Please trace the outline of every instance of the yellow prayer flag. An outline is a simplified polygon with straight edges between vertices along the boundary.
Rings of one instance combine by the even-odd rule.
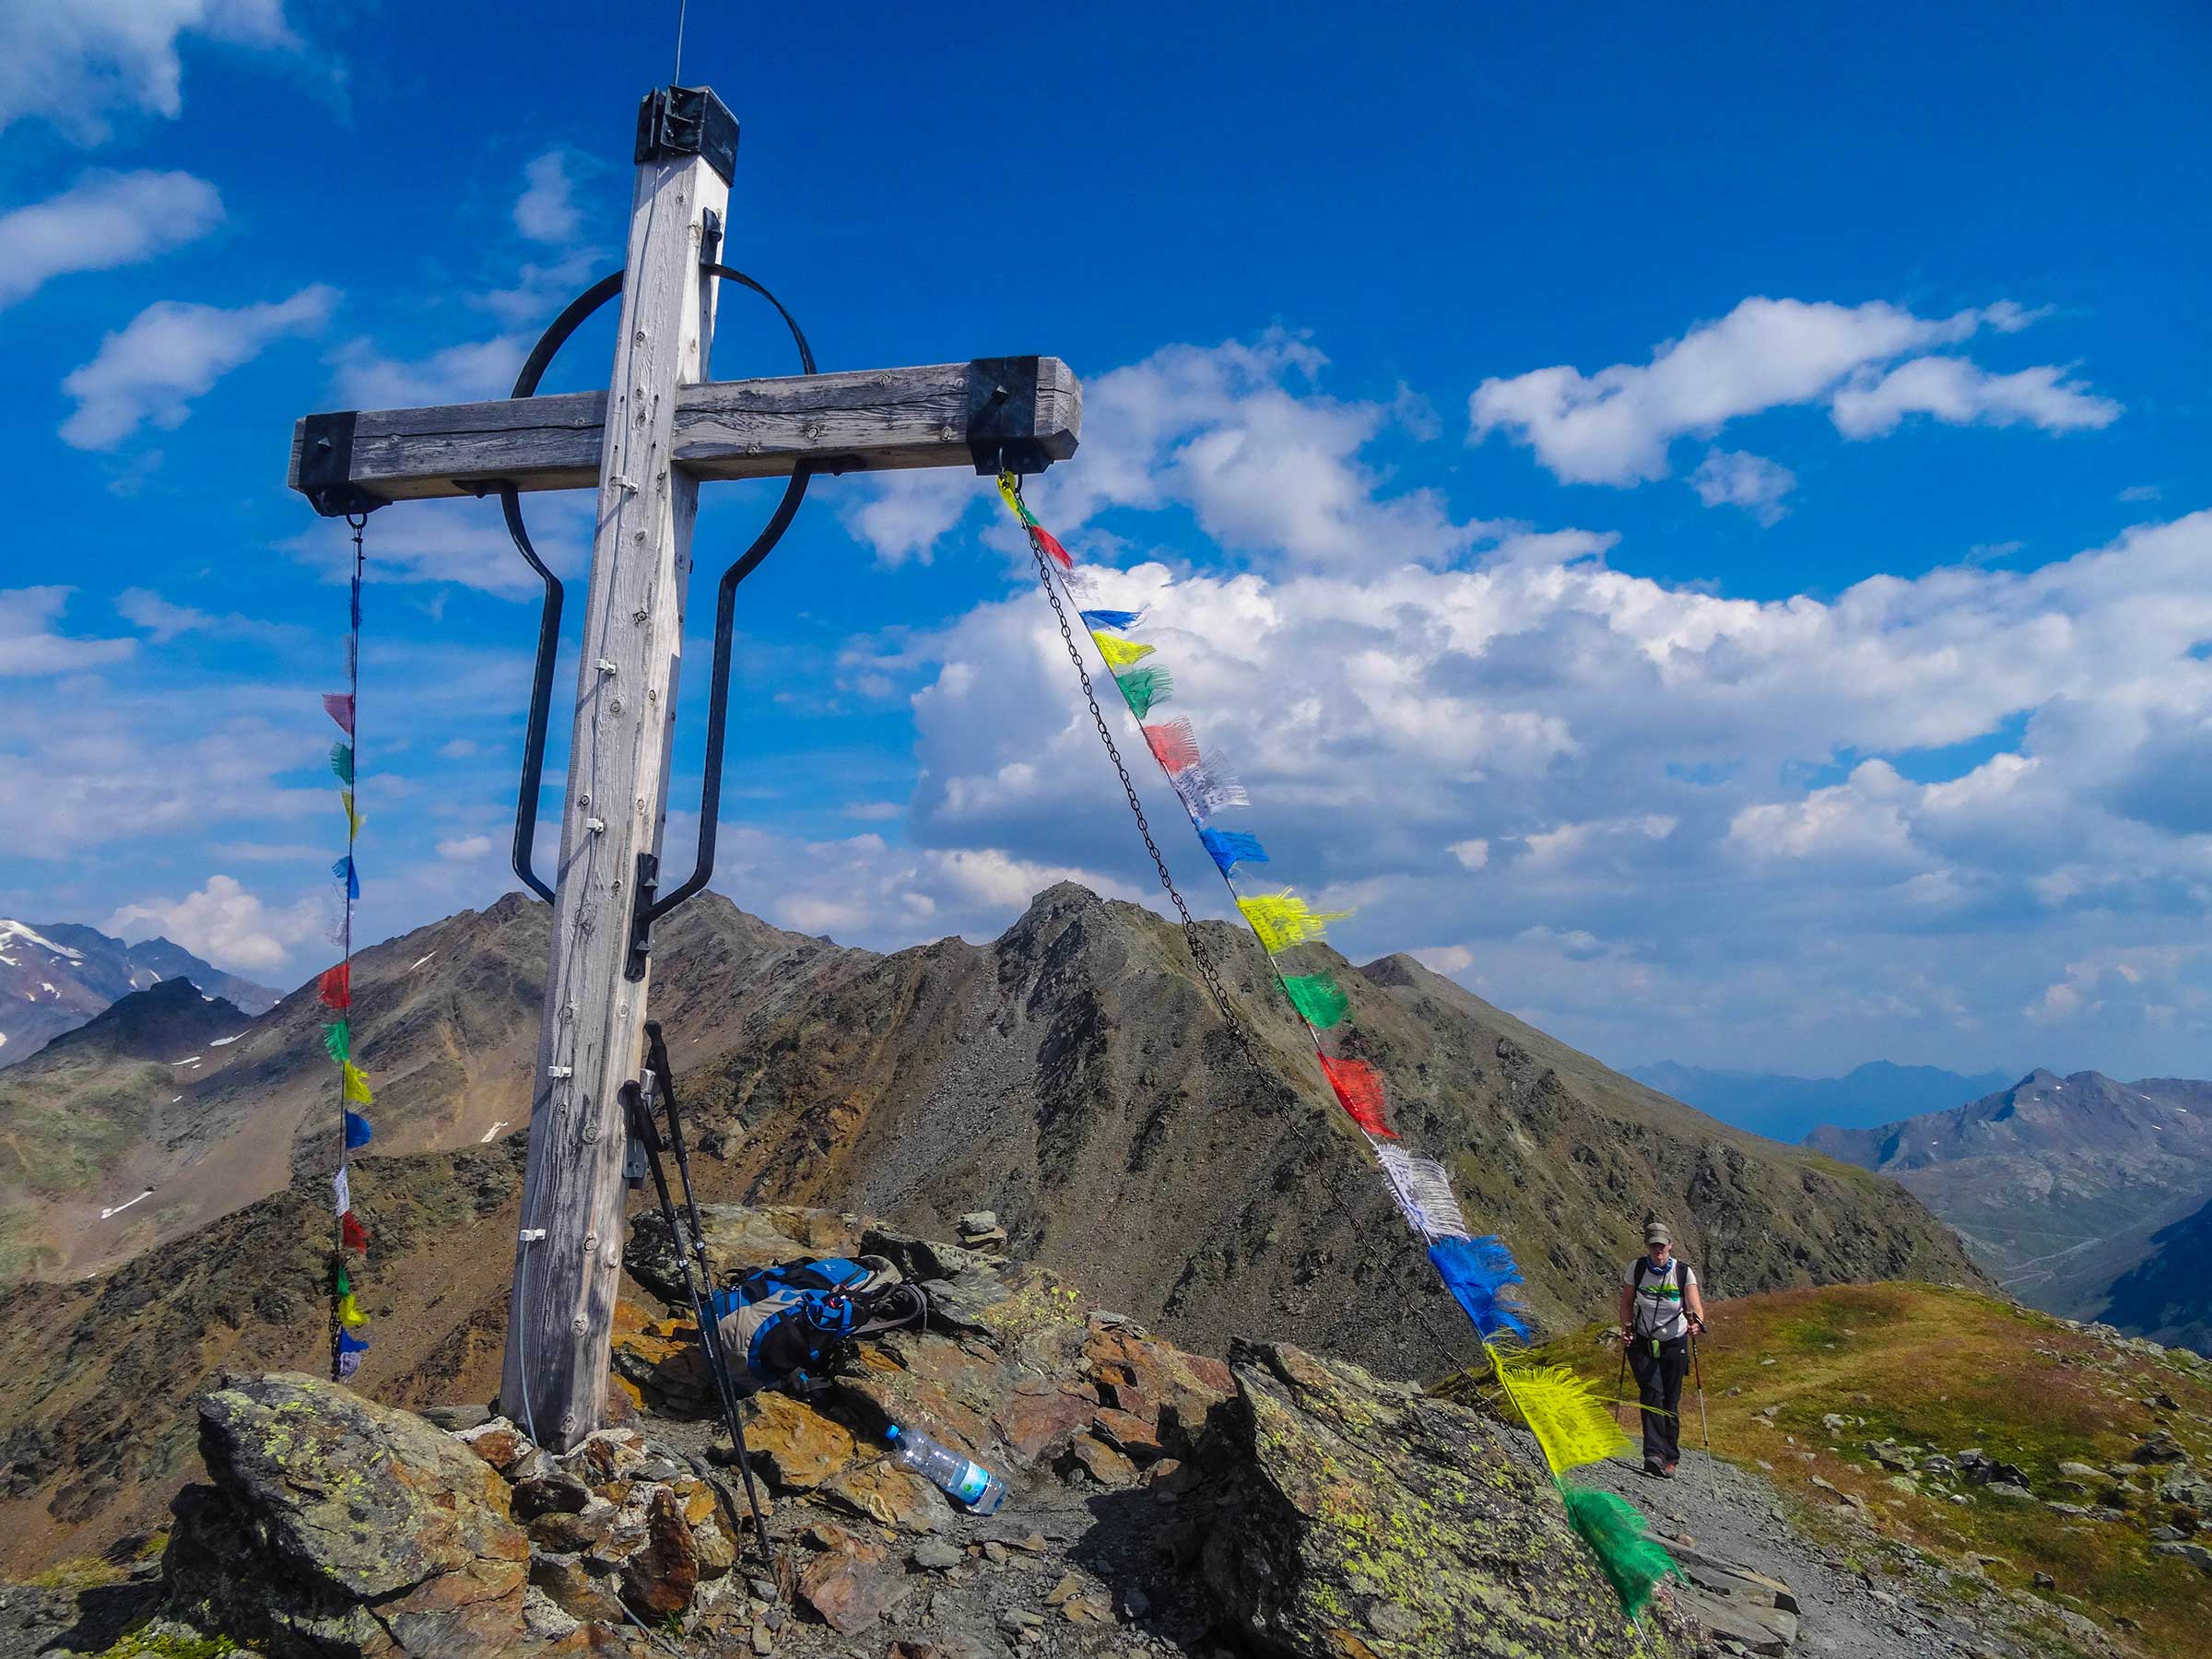
[[[1238,905],[1265,950],[1272,954],[1299,944],[1324,938],[1327,923],[1348,916],[1351,912],[1320,912],[1312,911],[1305,900],[1287,891],[1278,895],[1237,899]]]
[[[1573,1466],[1602,1461],[1627,1448],[1629,1441],[1604,1401],[1596,1396],[1590,1382],[1559,1366],[1540,1366],[1506,1359],[1496,1347],[1484,1345],[1499,1380],[1534,1433],[1556,1477]]]
[[[341,791],[341,801],[348,824],[349,841],[357,836],[363,818],[355,810],[353,791],[349,790]]]
[[[1124,640],[1103,632],[1093,631],[1091,636],[1111,670],[1117,672],[1153,653],[1155,646]]]
[[[365,1075],[350,1062],[342,1062],[343,1080],[343,1099],[364,1105],[373,1104],[373,1096]]]
[[[353,1293],[349,1291],[338,1302],[338,1316],[343,1326],[349,1330],[359,1328],[368,1323],[368,1318],[359,1309]]]
[[[1014,475],[1001,471],[997,476],[997,486],[1002,498],[1010,510],[1014,511],[1026,526],[1033,526],[1037,522],[1016,492]]]

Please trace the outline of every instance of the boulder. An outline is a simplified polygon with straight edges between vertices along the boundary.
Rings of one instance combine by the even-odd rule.
[[[1406,1659],[1445,1653],[1480,1659],[1556,1653],[1599,1659],[1675,1651],[1666,1637],[1647,1638],[1623,1619],[1614,1593],[1571,1528],[1533,1442],[1486,1416],[1287,1345],[1239,1342],[1230,1350],[1236,1401],[1217,1414],[1198,1454],[1222,1487],[1216,1513],[1201,1526],[1203,1574],[1222,1612],[1253,1648],[1324,1659]]]
[[[806,1490],[819,1486],[853,1462],[855,1443],[850,1430],[809,1406],[780,1392],[766,1391],[753,1397],[757,1414],[746,1426],[747,1449],[780,1490]]]
[[[418,1417],[362,1399],[343,1387],[301,1373],[231,1378],[199,1402],[199,1448],[214,1484],[181,1494],[163,1571],[172,1597],[206,1627],[274,1654],[363,1659],[391,1654],[464,1655],[504,1653],[523,1641],[529,1540],[509,1518],[506,1485],[476,1452]]]
[[[853,1514],[913,1536],[950,1532],[956,1522],[951,1503],[930,1481],[898,1464],[887,1460],[841,1472],[824,1486],[821,1494],[834,1505]]]
[[[891,1561],[883,1549],[839,1527],[818,1526],[811,1534],[826,1547],[804,1565],[799,1573],[799,1594],[840,1635],[851,1636],[874,1626],[883,1615],[911,1594],[902,1567]]]
[[[649,1620],[688,1610],[701,1572],[691,1529],[675,1493],[666,1487],[655,1487],[647,1499],[643,1522],[645,1541],[622,1562],[622,1584],[627,1601]]]

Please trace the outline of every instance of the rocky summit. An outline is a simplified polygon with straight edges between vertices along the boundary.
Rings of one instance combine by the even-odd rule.
[[[1226,1362],[1182,1351],[1041,1268],[819,1211],[719,1216],[726,1257],[880,1247],[933,1293],[929,1325],[874,1343],[812,1403],[768,1394],[751,1403],[747,1436],[773,1559],[759,1556],[742,1478],[697,1390],[695,1332],[649,1291],[663,1240],[639,1236],[630,1255],[647,1265],[618,1343],[619,1420],[557,1457],[510,1418],[466,1406],[405,1412],[302,1373],[227,1375],[195,1406],[206,1479],[181,1493],[158,1577],[146,1579],[116,1653],[217,1652],[225,1641],[298,1659],[640,1653],[650,1641],[688,1653],[897,1659],[1257,1653],[1320,1659],[1415,1659],[1415,1655],[1690,1655],[1703,1645],[1696,1626],[1666,1602],[1633,1625],[1573,1533],[1532,1440],[1489,1415],[1280,1342],[1238,1341]],[[987,1465],[1010,1488],[995,1514],[977,1517],[883,1453],[894,1419]],[[80,1618],[45,1652],[87,1652],[68,1632],[113,1633]]]

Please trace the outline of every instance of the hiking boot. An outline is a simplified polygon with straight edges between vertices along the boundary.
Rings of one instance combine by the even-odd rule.
[[[1664,1478],[1674,1478],[1677,1471],[1677,1465],[1671,1461],[1661,1465],[1657,1472]]]
[[[1647,1477],[1663,1477],[1665,1472],[1659,1461],[1652,1458],[1646,1458],[1643,1463],[1642,1471]]]

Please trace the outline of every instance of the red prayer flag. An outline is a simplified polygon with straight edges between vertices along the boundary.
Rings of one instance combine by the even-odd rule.
[[[1171,774],[1180,772],[1196,764],[1199,759],[1199,748],[1194,729],[1187,719],[1180,719],[1170,723],[1144,725],[1142,729],[1148,746],[1160,765]]]
[[[1334,1058],[1320,1055],[1321,1065],[1340,1103],[1359,1125],[1369,1134],[1381,1138],[1397,1138],[1384,1121],[1384,1093],[1382,1075],[1374,1066],[1363,1061]]]
[[[1039,547],[1064,570],[1072,570],[1074,561],[1072,557],[1053,535],[1041,526],[1031,525],[1030,532]]]
[[[349,963],[342,963],[329,969],[321,976],[318,986],[320,998],[324,1005],[335,1009],[347,1009],[350,1006]]]
[[[355,730],[355,699],[351,693],[344,694],[323,694],[323,704],[326,712],[337,725],[351,737]]]
[[[369,1245],[369,1236],[354,1214],[349,1210],[341,1218],[342,1241],[345,1248],[365,1253]]]

